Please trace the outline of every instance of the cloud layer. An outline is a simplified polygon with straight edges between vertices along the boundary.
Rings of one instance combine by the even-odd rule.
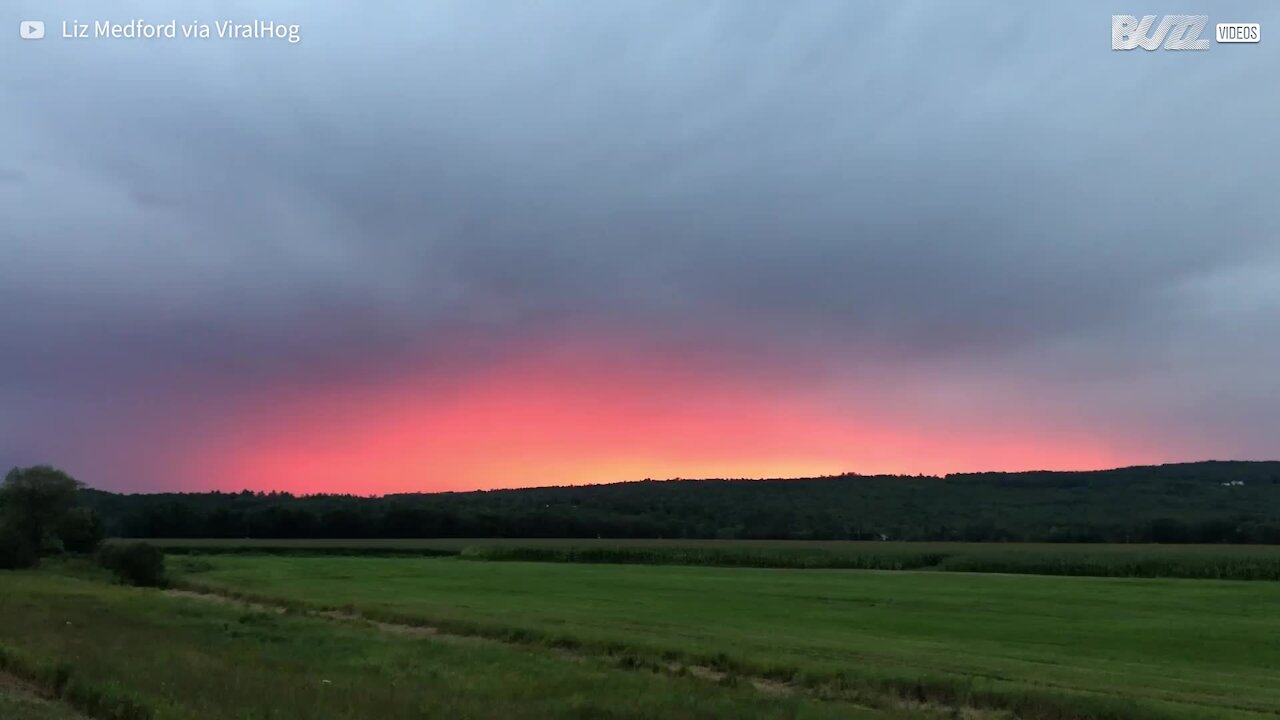
[[[0,129],[15,152],[0,156],[0,461],[62,463],[93,484],[123,489],[256,486],[372,492],[680,475],[1072,467],[1213,457],[1274,458],[1280,393],[1280,239],[1277,59],[1271,45],[1215,46],[1208,52],[1111,52],[1108,6],[1027,7],[838,2],[424,3],[367,21],[302,4],[273,7],[274,18],[302,25],[303,42],[4,40]],[[83,3],[18,9],[55,27],[62,19],[254,19],[255,9],[137,3],[127,9]],[[1213,6],[1210,22],[1275,20],[1266,3]]]

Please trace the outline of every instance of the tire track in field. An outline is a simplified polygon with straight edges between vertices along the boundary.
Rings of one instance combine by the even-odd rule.
[[[338,610],[320,610],[304,609],[296,611],[299,615],[357,624],[375,628],[383,632],[400,636],[427,638],[449,642],[481,643],[512,646],[519,644],[486,637],[451,632],[435,626],[397,623],[376,620],[357,613]],[[291,609],[283,605],[248,600],[214,592],[185,589],[168,589],[163,592],[170,597],[189,598],[276,614],[285,614]],[[716,682],[728,682],[734,675],[709,666],[669,662],[660,666],[671,674],[686,674],[701,679]],[[761,677],[742,677],[759,691],[776,695],[791,695],[803,689],[788,683]],[[578,652],[563,648],[552,648],[559,655],[574,659],[598,658],[598,654]]]
[[[48,709],[52,717],[56,717],[60,720],[90,720],[89,716],[85,715],[69,705],[48,696],[37,685],[5,671],[0,671],[0,700],[7,698],[13,702],[25,704]]]
[[[628,655],[615,656],[608,652],[594,652],[457,631],[424,623],[399,623],[375,619],[354,611],[306,607],[295,603],[258,597],[251,599],[212,588],[188,586],[163,590],[166,595],[215,603],[281,615],[292,612],[300,616],[371,627],[389,634],[457,643],[479,643],[523,648],[536,647],[570,660],[581,661],[613,658],[617,661],[614,667],[621,670],[649,670],[677,676],[685,675],[718,684],[748,683],[759,692],[780,696],[800,695],[823,702],[835,702],[868,710],[913,712],[913,717],[952,720],[1029,720],[1009,710],[984,706],[963,705],[956,706],[920,697],[906,697],[864,688],[871,696],[861,692],[852,697],[849,688],[817,686],[813,687],[763,676],[722,670],[709,665],[666,660],[656,661],[641,659]],[[1050,688],[1078,691],[1083,689],[1068,685],[1045,683]],[[1089,720],[1093,715],[1065,715],[1055,711],[1052,718],[1068,717]],[[983,674],[984,678],[1000,681],[1013,681],[1008,677],[996,674]],[[1084,689],[1085,693],[1112,694]],[[1256,712],[1250,708],[1233,708]]]
[[[729,672],[710,666],[672,661],[653,662],[638,660],[632,656],[622,656],[614,667],[621,670],[651,670],[675,676],[684,675],[716,684],[747,683],[758,692],[778,696],[792,696],[800,694],[821,701],[832,701],[866,710],[904,710],[918,713],[920,718],[941,718],[965,720],[1022,720],[1009,712],[975,707],[957,707],[884,695],[881,702],[867,703],[772,678]],[[291,604],[266,602],[259,599],[252,600],[203,588],[173,588],[162,591],[168,596],[220,604],[256,611],[283,615],[291,611],[301,616],[372,627],[382,632],[405,637],[429,638],[436,641],[526,647],[531,644],[471,634],[454,632],[437,626],[388,622],[367,617],[357,612],[332,609],[322,610],[300,607]],[[564,658],[577,661],[608,658],[607,654],[580,651],[561,647],[542,647]]]

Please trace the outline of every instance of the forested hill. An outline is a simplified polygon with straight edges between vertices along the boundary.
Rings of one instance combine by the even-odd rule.
[[[86,500],[103,516],[110,534],[135,537],[334,538],[395,537],[547,537],[889,539],[900,540],[1182,542],[1280,543],[1280,462],[1205,462],[1085,472],[980,473],[945,476],[845,476],[776,480],[673,480],[477,492],[399,495],[371,498],[334,495],[295,496],[278,493],[218,493],[123,495],[86,489]]]

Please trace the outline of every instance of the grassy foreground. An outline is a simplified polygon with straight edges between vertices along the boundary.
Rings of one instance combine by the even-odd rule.
[[[922,570],[1111,577],[1168,577],[1247,580],[1280,580],[1280,546],[1095,544],[857,542],[846,541],[495,539],[449,539],[359,540],[247,540],[177,539],[151,541],[172,553],[193,554],[401,555],[420,556],[457,555],[477,560],[715,566],[732,567]]]
[[[765,676],[870,703],[880,694],[1008,709],[1025,718],[1262,718],[1280,713],[1280,645],[1267,639],[1280,637],[1280,584],[1197,580],[1081,578],[934,573],[902,573],[520,563],[480,563],[451,559],[214,556],[187,559],[187,584],[312,607],[348,608],[370,617],[583,652],[624,654],[642,661],[681,658],[744,674]]]
[[[4,720],[85,720],[84,716],[76,712],[66,705],[41,697],[35,690],[11,675],[0,673],[0,717]]]
[[[746,686],[728,687],[694,677],[625,670],[606,658],[572,657],[543,648],[384,632],[366,625],[264,611],[41,572],[0,572],[0,671],[20,676],[103,720],[190,720],[498,718],[856,718],[921,717],[919,713],[885,713],[800,697],[771,696]],[[0,717],[27,720],[64,720],[71,715],[0,691]]]

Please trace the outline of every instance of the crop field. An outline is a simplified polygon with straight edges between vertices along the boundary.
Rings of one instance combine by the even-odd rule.
[[[456,555],[473,560],[714,566],[729,567],[915,570],[1118,577],[1158,577],[1252,580],[1280,580],[1280,547],[1255,545],[1040,544],[1030,543],[944,543],[752,540],[602,540],[448,539],[362,540],[150,540],[174,554],[399,555],[435,556]]]

